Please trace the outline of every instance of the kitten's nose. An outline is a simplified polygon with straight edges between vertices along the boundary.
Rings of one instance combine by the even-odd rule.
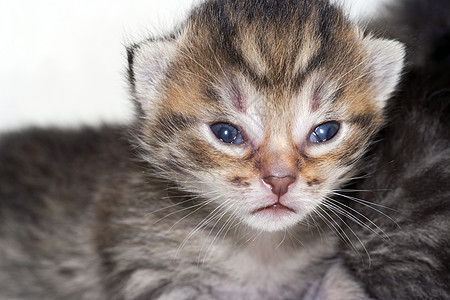
[[[263,181],[270,186],[272,193],[280,197],[285,194],[286,194],[288,190],[288,186],[294,182],[295,182],[296,178],[297,177],[290,175],[286,175],[288,176],[281,176],[283,177],[275,176],[268,176],[263,178]]]

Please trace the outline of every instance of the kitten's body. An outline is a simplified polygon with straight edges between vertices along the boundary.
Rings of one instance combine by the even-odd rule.
[[[354,201],[352,206],[365,217],[355,216],[362,222],[375,231],[369,231],[349,220],[347,233],[356,247],[359,256],[351,249],[343,247],[346,263],[364,283],[371,295],[377,299],[450,299],[450,125],[449,119],[450,105],[450,73],[448,64],[441,67],[413,68],[406,78],[403,92],[397,97],[391,115],[392,122],[383,130],[380,141],[374,150],[370,168],[367,169],[368,178],[358,185],[359,193],[349,195],[369,202],[359,204]],[[379,230],[372,225],[378,225]]]
[[[351,231],[347,230],[362,259],[349,249],[343,248],[346,263],[365,284],[370,294],[378,299],[450,299],[450,43],[450,3],[445,1],[403,0],[398,8],[388,16],[388,20],[380,23],[393,23],[388,28],[388,34],[399,37],[409,49],[408,56],[411,60],[408,73],[400,86],[398,95],[393,99],[388,116],[390,121],[380,134],[380,140],[373,149],[367,171],[367,178],[356,187],[362,191],[350,196],[364,199],[369,205],[353,203],[353,207],[368,218],[359,217],[361,222],[376,230],[371,232],[349,220],[350,229],[359,237],[358,241]],[[369,220],[378,225],[380,230],[375,229]]]
[[[336,215],[326,197],[351,177],[371,138],[384,123],[383,108],[398,79],[404,51],[399,43],[367,37],[339,11],[324,1],[217,1],[207,2],[194,11],[183,26],[170,37],[146,41],[129,49],[131,91],[136,102],[139,119],[131,128],[117,130],[128,135],[126,139],[112,129],[86,130],[78,132],[36,131],[3,137],[0,149],[0,238],[0,296],[9,299],[343,299],[368,299],[356,280],[345,271],[337,254]]]
[[[1,299],[158,299],[302,299],[316,299],[317,294],[330,296],[318,299],[347,299],[352,294],[356,300],[364,296],[357,285],[340,267],[340,262],[336,255],[336,242],[326,230],[320,236],[299,226],[296,232],[272,234],[257,232],[253,230],[233,232],[234,239],[220,237],[213,243],[217,233],[210,233],[209,228],[199,231],[181,246],[195,225],[200,223],[208,213],[200,211],[177,223],[187,212],[176,213],[180,206],[168,208],[166,184],[146,175],[149,167],[133,161],[134,155],[116,127],[97,130],[85,130],[78,132],[35,130],[12,136],[5,136],[0,150],[3,158],[0,179],[5,185],[1,192],[2,199],[15,199],[14,202],[0,202],[1,221],[0,272]]]

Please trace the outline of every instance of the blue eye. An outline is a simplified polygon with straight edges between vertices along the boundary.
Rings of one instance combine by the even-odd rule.
[[[330,121],[317,126],[311,134],[309,138],[310,142],[317,143],[324,142],[333,138],[337,133],[340,127],[339,123],[335,121]]]
[[[243,142],[243,138],[241,134],[237,128],[230,124],[226,123],[215,123],[210,127],[213,132],[218,139],[226,143],[233,144],[242,144]]]

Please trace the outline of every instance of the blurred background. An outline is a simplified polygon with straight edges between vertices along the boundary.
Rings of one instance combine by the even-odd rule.
[[[192,0],[77,0],[16,0],[12,1],[0,0],[0,131],[7,131],[30,126],[57,126],[68,127],[106,123],[128,122],[132,115],[132,104],[129,99],[125,73],[127,64],[125,45],[144,39],[150,35],[157,35],[171,30],[176,23],[185,16],[191,6],[200,1]],[[391,0],[333,0],[343,5],[351,17],[365,22],[379,13],[381,5]]]

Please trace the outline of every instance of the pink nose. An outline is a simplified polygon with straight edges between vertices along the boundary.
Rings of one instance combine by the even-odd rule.
[[[289,185],[295,182],[296,178],[295,176],[288,175],[286,176],[281,177],[275,176],[268,176],[263,178],[263,181],[271,187],[271,192],[280,197],[285,194],[287,193]]]

